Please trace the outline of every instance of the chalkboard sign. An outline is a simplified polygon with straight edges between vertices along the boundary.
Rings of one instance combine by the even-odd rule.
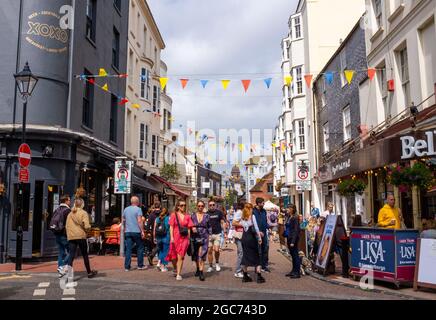
[[[415,273],[414,290],[418,290],[418,287],[423,287],[432,288],[436,289],[436,273],[435,269],[436,263],[436,239],[418,239],[417,258],[417,263]]]

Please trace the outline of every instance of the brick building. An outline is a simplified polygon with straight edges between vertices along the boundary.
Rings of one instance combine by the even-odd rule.
[[[260,197],[264,199],[267,201],[272,199],[274,195],[274,191],[273,172],[271,171],[260,179],[259,180],[253,188],[249,190],[250,194],[251,201],[254,205],[256,198]]]

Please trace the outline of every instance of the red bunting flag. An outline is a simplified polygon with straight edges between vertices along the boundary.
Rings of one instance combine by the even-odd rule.
[[[249,87],[251,83],[251,80],[241,80],[242,83],[244,88],[245,92],[247,92]]]
[[[313,75],[312,74],[308,74],[304,76],[304,77],[306,81],[307,87],[310,88],[311,86],[312,81],[313,77]]]
[[[124,105],[129,102],[129,100],[125,98],[123,98],[119,104],[120,105]]]
[[[369,68],[368,71],[368,76],[370,80],[374,80],[373,79],[376,73],[376,69],[372,68]]]
[[[128,76],[128,74],[121,74],[120,73],[119,78],[127,78]]]
[[[180,79],[181,83],[183,89],[185,89],[186,86],[189,81],[189,79]]]
[[[89,80],[88,80],[90,84],[94,85],[95,83],[95,82],[94,78],[89,78]]]

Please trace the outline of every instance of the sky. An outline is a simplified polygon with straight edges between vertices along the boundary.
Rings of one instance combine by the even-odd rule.
[[[281,112],[282,99],[281,52],[281,41],[287,34],[287,23],[290,15],[294,13],[298,0],[147,0],[167,47],[162,54],[162,60],[168,65],[168,78],[167,93],[173,100],[173,127],[186,132],[193,127],[192,121],[195,121],[195,130],[208,128],[216,131],[216,144],[219,138],[218,129],[248,129],[273,130]],[[253,80],[246,94],[240,80]],[[191,79],[184,91],[179,83],[182,78]],[[223,89],[221,81],[225,79],[232,80],[227,90]],[[269,90],[263,80],[267,78],[274,78]],[[199,80],[211,80],[204,90]],[[271,141],[261,141],[265,144],[271,145]]]

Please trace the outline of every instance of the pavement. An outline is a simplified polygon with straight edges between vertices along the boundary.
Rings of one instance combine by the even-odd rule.
[[[25,263],[21,272],[14,272],[14,264],[0,265],[0,299],[17,300],[73,300],[176,300],[278,300],[305,300],[309,299],[332,300],[395,300],[436,299],[436,294],[424,292],[409,292],[409,289],[392,290],[388,289],[363,290],[348,283],[352,280],[329,276],[325,279],[307,275],[299,279],[291,279],[284,276],[292,268],[288,258],[278,251],[278,244],[271,242],[270,249],[270,265],[271,273],[263,273],[266,280],[265,284],[245,283],[234,277],[234,266],[236,259],[236,247],[232,243],[222,250],[220,259],[222,268],[221,272],[206,273],[206,282],[201,282],[194,276],[195,266],[188,256],[182,272],[183,281],[176,281],[171,271],[166,273],[160,272],[154,267],[141,271],[133,269],[129,272],[124,272],[122,256],[90,256],[91,267],[100,273],[93,279],[87,279],[82,259],[78,256],[75,262],[75,275],[74,282],[66,283],[66,277],[59,279],[56,270],[56,262],[41,262]],[[132,266],[136,263],[134,258]]]

